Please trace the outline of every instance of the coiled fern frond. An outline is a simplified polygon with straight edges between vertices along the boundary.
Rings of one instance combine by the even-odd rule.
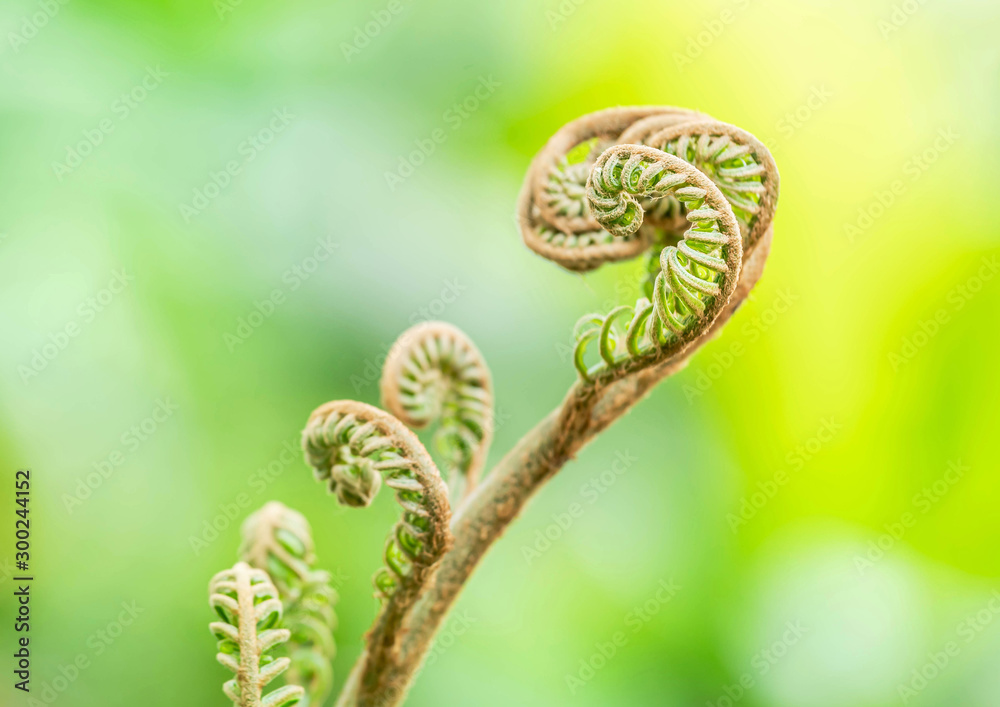
[[[778,171],[769,150],[750,133],[731,125],[711,120],[674,125],[655,133],[644,140],[644,144],[681,158],[709,177],[729,202],[740,225],[744,248],[756,243],[771,225],[777,205],[779,186]]]
[[[285,607],[283,625],[290,630],[290,638],[285,647],[291,662],[286,676],[289,683],[304,686],[306,691],[301,701],[301,707],[323,704],[333,687],[332,661],[336,652],[333,634],[337,622],[333,611],[338,596],[331,586],[329,573],[315,569],[314,546],[310,526],[304,516],[276,501],[272,501],[246,519],[242,527],[243,542],[240,551],[242,559],[255,567],[266,570],[273,579]]]
[[[239,552],[242,559],[252,566],[267,571],[279,591],[284,602],[295,601],[299,596],[302,582],[308,575],[315,560],[313,541],[309,524],[304,516],[276,501],[270,501],[246,519],[241,528],[242,543]]]
[[[394,416],[367,404],[342,399],[322,405],[311,414],[303,433],[303,445],[308,463],[313,467],[317,479],[327,481],[331,492],[347,505],[366,506],[372,502],[383,478],[386,485],[395,490],[403,514],[387,541],[384,556],[385,565],[374,576],[375,593],[382,601],[382,608],[369,634],[365,657],[348,681],[358,684],[359,703],[365,704],[376,688],[375,682],[386,664],[395,658],[404,633],[403,623],[420,591],[426,588],[438,563],[451,544],[452,538],[449,528],[451,516],[447,489],[432,459],[414,434]]]
[[[210,629],[219,641],[218,661],[237,676],[224,684],[223,691],[236,707],[281,707],[298,703],[305,692],[301,686],[285,685],[264,696],[263,689],[289,667],[290,660],[286,657],[275,658],[271,653],[275,647],[289,640],[289,629],[276,628],[282,617],[282,604],[277,590],[265,571],[253,568],[240,561],[231,569],[219,573],[209,582],[210,604],[222,620],[210,624]]]
[[[380,387],[383,407],[411,428],[421,429],[435,422],[440,423],[433,438],[435,448],[446,462],[446,473],[453,501],[458,501],[473,490],[486,458],[492,438],[494,422],[492,381],[485,359],[469,338],[461,330],[447,323],[433,321],[419,324],[405,331],[392,346],[383,367]]]
[[[741,267],[762,239],[768,241],[778,195],[778,171],[767,148],[749,133],[695,112],[666,107],[610,109],[579,118],[558,131],[535,159],[522,188],[519,209],[521,231],[526,244],[541,255],[573,270],[586,270],[648,252],[642,295],[634,306],[622,305],[605,314],[586,314],[575,326],[574,364],[585,382],[611,381],[663,362],[680,352],[710,329],[740,282]],[[566,206],[554,209],[550,176],[569,156],[590,167],[583,205],[572,219]],[[599,357],[594,364],[586,362],[588,346],[596,340]],[[603,240],[589,234],[595,223],[609,235]],[[557,241],[547,233],[560,227],[566,235]],[[594,144],[609,145],[595,156]],[[754,280],[762,263],[755,263]]]
[[[615,239],[596,222],[586,198],[586,185],[592,165],[602,151],[628,135],[631,143],[673,124],[708,117],[697,112],[678,108],[636,107],[611,109],[590,114],[567,124],[554,135],[534,160],[523,185],[518,204],[518,219],[525,244],[534,251],[570,270],[588,271],[606,262],[629,259],[642,253],[654,236],[653,226],[674,228],[680,214],[667,210],[649,227],[622,238]]]
[[[415,435],[393,416],[367,404],[348,400],[329,402],[316,409],[310,417],[303,433],[303,445],[308,463],[312,466],[318,479],[327,481],[331,492],[343,503],[350,506],[368,506],[374,499],[384,478],[386,485],[395,490],[403,514],[386,544],[385,567],[376,574],[374,581],[377,596],[388,600],[401,588],[421,578],[447,548],[450,541],[448,528],[450,513],[446,488],[434,463]]]

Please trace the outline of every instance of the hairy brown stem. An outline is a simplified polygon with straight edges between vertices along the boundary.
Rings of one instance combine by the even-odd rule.
[[[748,132],[689,112],[666,108],[618,108],[585,116],[560,130],[533,162],[519,200],[518,221],[526,244],[541,255],[571,270],[588,270],[607,262],[632,257],[645,247],[659,253],[659,273],[647,283],[650,291],[632,307],[620,306],[607,315],[585,315],[576,334],[575,364],[581,375],[559,407],[543,419],[498,464],[452,518],[453,548],[444,555],[430,584],[421,592],[398,628],[402,645],[376,670],[366,671],[358,688],[359,666],[352,673],[338,705],[392,707],[402,702],[447,613],[484,555],[540,488],[598,434],[620,418],[662,380],[681,369],[702,345],[716,336],[760,278],[770,247],[778,188],[778,171],[767,149]],[[598,341],[602,362],[589,367],[583,359],[588,341]],[[669,231],[659,236],[641,229],[645,208],[657,210],[650,227]],[[692,226],[681,236],[669,234],[681,213]],[[630,319],[623,346],[614,325],[626,315]],[[617,238],[612,242],[587,230],[599,225]],[[579,201],[583,191],[581,163],[589,171],[585,184],[586,202]],[[354,697],[357,692],[373,698],[365,702]],[[359,667],[370,660],[363,654]]]
[[[500,461],[452,519],[453,548],[443,558],[431,588],[414,606],[403,630],[404,639],[398,662],[390,665],[378,677],[378,707],[390,707],[401,704],[443,620],[485,553],[518,515],[530,498],[592,439],[620,418],[649,393],[656,384],[684,367],[699,348],[717,335],[759,279],[770,245],[770,229],[745,260],[740,283],[732,298],[711,328],[685,351],[656,365],[623,376],[609,383],[589,384],[578,381],[571,388],[562,404],[543,419]],[[357,704],[343,698],[337,707]],[[352,686],[348,683],[344,690],[345,697]]]

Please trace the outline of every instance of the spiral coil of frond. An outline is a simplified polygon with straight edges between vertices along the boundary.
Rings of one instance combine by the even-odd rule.
[[[772,156],[765,146],[751,134],[737,127],[715,121],[698,121],[667,127],[646,138],[645,144],[684,159],[709,177],[729,202],[741,227],[744,247],[757,242],[771,224],[776,207],[778,195],[778,172]]]
[[[622,238],[607,238],[594,218],[586,198],[586,185],[592,165],[602,150],[627,138],[633,142],[677,123],[708,118],[699,112],[669,107],[612,108],[593,113],[571,122],[557,132],[533,161],[519,198],[518,219],[524,241],[532,250],[570,270],[587,271],[605,262],[630,259],[644,251],[655,236],[654,228],[675,231],[682,216],[676,206],[671,206],[668,199],[661,200],[651,215],[649,227]]]
[[[312,536],[308,522],[304,516],[276,501],[270,501],[246,519],[241,528],[242,541],[239,553],[242,559],[252,566],[267,571],[281,594],[284,602],[297,600],[301,583],[308,575],[315,560]]]
[[[440,423],[433,437],[434,446],[447,463],[447,479],[452,491],[452,500],[458,500],[473,489],[485,461],[492,438],[494,422],[492,380],[483,356],[464,332],[448,323],[433,321],[418,324],[404,332],[393,345],[384,364],[380,387],[383,407],[412,429],[421,429],[435,422]]]
[[[336,624],[334,611],[337,595],[331,586],[329,573],[314,569],[315,560],[311,530],[305,516],[276,501],[272,501],[246,519],[241,529],[243,540],[240,551],[241,557],[252,566],[266,570],[273,579],[285,607],[283,625],[291,631],[286,647],[291,663],[286,675],[288,682],[304,686],[306,690],[300,706],[322,704],[333,688],[332,662],[336,652],[333,634]]]
[[[585,381],[662,361],[706,331],[734,291],[744,261],[770,229],[778,197],[778,171],[767,148],[747,132],[694,111],[667,107],[605,109],[573,121],[558,131],[536,157],[525,180],[519,203],[519,221],[525,244],[543,256],[573,270],[587,270],[647,252],[645,281],[641,283],[641,296],[634,306],[620,306],[605,314],[587,314],[576,323],[574,364]],[[591,165],[582,207],[576,207],[580,173],[587,164]],[[596,340],[599,357],[595,364],[586,362],[588,346]],[[594,234],[595,226],[607,232],[604,237]],[[600,155],[594,155],[597,147],[607,146]]]
[[[578,323],[574,362],[585,380],[604,370],[611,370],[628,360],[635,360],[664,347],[679,348],[703,328],[696,325],[712,321],[734,289],[738,276],[742,253],[740,232],[728,203],[709,178],[679,158],[644,146],[620,145],[608,149],[594,165],[588,187],[588,198],[596,218],[606,230],[617,236],[633,233],[641,226],[643,215],[639,197],[656,198],[672,194],[685,208],[691,225],[678,245],[664,247],[659,258],[660,271],[655,278],[651,300],[643,298],[633,307],[617,307],[605,317],[589,315]],[[588,342],[598,339],[601,362],[591,369],[584,364],[584,356]],[[627,320],[624,330],[615,326]]]
[[[376,575],[374,581],[377,595],[388,600],[403,586],[422,581],[426,570],[434,564],[448,547],[450,514],[446,487],[428,454],[414,434],[392,415],[360,402],[344,400],[327,403],[313,412],[303,433],[303,448],[318,480],[327,481],[330,489],[345,506],[367,506],[372,502],[382,482],[394,490],[404,513],[387,542],[384,555],[385,565]]]
[[[503,457],[489,477],[456,509],[454,550],[443,555],[435,578],[416,591],[403,572],[390,577],[384,608],[368,637],[367,649],[346,682],[337,707],[390,707],[401,703],[450,607],[484,555],[537,490],[594,437],[619,418],[660,381],[683,367],[700,344],[720,330],[760,277],[769,251],[779,178],[770,154],[753,136],[693,111],[661,107],[607,109],[573,121],[558,131],[534,159],[520,194],[517,214],[522,236],[529,248],[569,270],[581,272],[648,252],[642,294],[635,306],[619,306],[604,314],[588,314],[577,323],[574,361],[583,380],[573,384],[563,402]],[[410,451],[394,446],[385,429],[369,426],[371,416],[350,417],[361,403],[336,403],[357,408],[318,409],[306,430],[305,444],[310,463],[345,503],[365,506],[377,490],[384,470],[407,469]],[[453,370],[443,372],[447,358],[440,349],[396,344],[383,373],[383,405],[415,429],[443,417],[445,393],[462,378]],[[489,384],[474,387],[477,416],[484,414],[483,395]],[[597,340],[599,359],[594,366],[585,361],[588,345]]]
[[[241,561],[231,569],[219,573],[209,582],[210,604],[222,620],[210,623],[210,629],[218,640],[217,660],[237,676],[224,684],[223,691],[236,707],[281,707],[299,702],[304,694],[303,688],[296,685],[285,685],[264,696],[263,688],[289,668],[290,660],[286,657],[275,658],[271,653],[275,647],[289,640],[289,629],[275,628],[282,616],[282,604],[276,588],[265,571],[253,568]]]

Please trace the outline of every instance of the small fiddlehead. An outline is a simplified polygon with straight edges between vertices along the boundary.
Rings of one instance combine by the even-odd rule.
[[[333,633],[336,623],[334,611],[337,595],[331,586],[329,573],[313,568],[315,560],[311,530],[304,516],[276,501],[272,501],[246,519],[242,527],[243,543],[240,550],[241,558],[252,566],[266,570],[273,579],[285,608],[283,626],[290,630],[290,638],[285,646],[291,662],[286,676],[289,683],[304,686],[306,691],[300,706],[322,705],[333,686],[332,661],[335,656]]]
[[[223,691],[236,707],[280,707],[300,702],[304,692],[302,687],[295,685],[285,685],[264,696],[263,689],[288,668],[290,661],[287,657],[275,658],[271,653],[276,646],[287,641],[290,635],[289,629],[275,628],[282,618],[282,605],[278,592],[265,571],[251,567],[241,561],[231,569],[218,573],[210,582],[210,604],[222,620],[210,624],[210,629],[219,641],[218,661],[237,676],[224,684]]]
[[[303,448],[317,478],[328,483],[330,491],[348,506],[367,506],[372,502],[383,478],[386,485],[396,491],[396,498],[404,512],[387,541],[384,556],[385,566],[375,574],[374,586],[383,606],[368,636],[368,644],[360,676],[352,676],[359,686],[357,700],[360,705],[369,705],[380,687],[377,683],[385,664],[393,659],[402,636],[402,625],[418,594],[430,581],[437,564],[451,544],[450,513],[447,490],[434,463],[415,435],[393,416],[367,404],[346,400],[327,403],[313,411],[303,433]]]
[[[450,324],[434,321],[419,324],[404,332],[393,345],[384,364],[380,387],[383,408],[413,429],[421,429],[435,422],[440,423],[433,437],[434,446],[446,463],[446,475],[454,503],[473,490],[489,449],[493,432],[493,394],[490,372],[481,353],[463,332]]]
[[[271,501],[246,519],[241,528],[242,542],[239,552],[242,559],[253,567],[267,571],[281,595],[283,602],[296,601],[300,595],[302,582],[310,572],[310,566],[315,560],[313,542],[309,525],[304,516],[276,501]]]
[[[432,565],[448,546],[450,512],[446,489],[434,464],[417,438],[395,417],[364,403],[344,400],[327,403],[313,412],[303,433],[303,445],[308,462],[313,468],[317,479],[327,481],[331,492],[345,505],[357,507],[370,505],[381,486],[381,478],[393,490],[404,513],[386,544],[384,568],[377,573],[374,582],[377,595],[384,599],[390,598],[400,587],[410,583]]]

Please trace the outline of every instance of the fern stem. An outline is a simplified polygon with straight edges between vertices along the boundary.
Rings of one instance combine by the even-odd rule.
[[[257,630],[256,623],[246,618],[255,616],[254,595],[251,588],[250,575],[245,566],[238,565],[235,574],[240,620],[238,624],[240,652],[239,670],[236,677],[244,707],[260,707],[261,703],[259,667],[260,653],[257,643]]]

